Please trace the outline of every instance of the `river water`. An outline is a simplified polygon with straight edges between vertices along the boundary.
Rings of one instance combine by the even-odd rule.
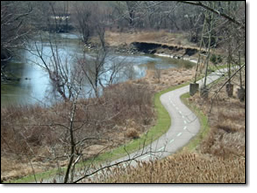
[[[39,65],[42,65],[42,61],[31,48],[35,48],[35,41],[42,52],[47,62],[51,62],[51,47],[48,41],[42,40],[36,40],[31,42],[27,50],[23,50],[19,52],[18,56],[14,58],[8,67],[8,72],[19,79],[18,80],[6,82],[1,82],[1,106],[12,105],[20,105],[33,104],[48,105],[59,101],[52,92],[52,85],[47,72]],[[118,73],[113,83],[123,82],[129,79],[138,79],[145,76],[147,68],[157,68],[161,69],[178,67],[178,65],[174,64],[174,60],[169,60],[168,58],[146,55],[125,55],[112,53],[107,55],[105,62],[105,67],[113,65],[114,62],[122,62],[127,65]],[[73,34],[58,34],[58,42],[53,45],[58,44],[58,50],[60,58],[64,61],[67,61],[72,64],[74,60],[82,56],[83,52],[83,46],[79,41],[79,37]],[[103,79],[102,83],[106,84],[105,80],[110,76],[110,72],[105,72],[101,78]],[[91,88],[89,84],[85,83],[84,90],[88,92]],[[95,54],[90,52],[89,54],[86,54],[88,58],[94,58]]]

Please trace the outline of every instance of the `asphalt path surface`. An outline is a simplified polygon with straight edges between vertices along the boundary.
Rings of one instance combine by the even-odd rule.
[[[161,95],[160,99],[162,104],[165,108],[169,114],[171,118],[171,125],[168,131],[158,139],[147,146],[143,149],[115,161],[118,162],[131,158],[137,157],[136,160],[141,161],[148,161],[151,159],[160,159],[171,155],[187,144],[199,131],[201,126],[198,117],[181,101],[180,96],[188,92],[189,92],[189,85],[183,87],[166,93]],[[206,83],[209,84],[222,76],[226,73],[227,69],[223,69],[216,72],[214,72],[207,76],[207,80]],[[200,79],[202,80],[197,81],[200,88],[203,84],[205,79]],[[141,154],[145,154],[139,157],[138,156]]]
[[[199,132],[200,128],[200,124],[199,120],[195,114],[181,101],[180,96],[188,92],[189,92],[189,85],[180,88],[163,94],[160,98],[161,102],[169,114],[171,118],[171,125],[168,131],[158,139],[154,141],[149,145],[137,151],[126,156],[111,162],[101,165],[104,166],[111,165],[117,163],[137,165],[137,161],[146,161],[158,159],[161,159],[168,156],[173,154],[187,144]],[[223,69],[212,73],[208,75],[207,82],[209,84],[219,78],[226,73],[227,69]],[[196,82],[199,83],[199,87],[203,86],[204,78]],[[81,177],[78,173],[74,179],[75,180]],[[48,180],[44,180],[43,182],[52,182],[52,178]],[[124,162],[127,160],[132,160],[128,162]],[[89,174],[93,171],[88,171]],[[62,180],[60,178],[60,183]]]

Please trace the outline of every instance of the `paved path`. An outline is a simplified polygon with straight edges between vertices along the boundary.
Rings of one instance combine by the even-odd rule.
[[[164,94],[160,97],[161,102],[168,112],[171,118],[172,123],[168,131],[162,136],[158,139],[147,146],[145,148],[119,159],[107,164],[112,164],[123,161],[128,159],[138,157],[134,160],[143,161],[148,161],[151,159],[158,159],[166,157],[174,153],[178,150],[184,146],[198,133],[200,129],[200,125],[199,120],[195,114],[180,100],[180,96],[188,92],[189,92],[189,85],[178,89],[168,92]],[[218,72],[214,72],[209,75],[207,81],[207,85],[214,81],[221,77],[226,72],[226,68]],[[196,83],[199,83],[199,86],[203,85],[203,78]],[[128,164],[137,165],[136,161],[133,161]],[[77,180],[80,177],[75,177]]]
[[[164,94],[160,97],[161,102],[165,108],[168,112],[171,118],[171,125],[169,129],[165,134],[142,150],[136,152],[120,159],[115,161],[121,161],[129,158],[135,157],[145,152],[158,152],[156,153],[149,153],[142,156],[135,160],[142,161],[147,161],[151,159],[159,158],[163,158],[168,156],[174,153],[178,150],[184,146],[198,133],[200,129],[200,125],[199,120],[195,114],[180,100],[180,96],[188,92],[189,92],[189,85],[178,89],[168,92]],[[214,72],[209,75],[207,79],[207,85],[214,81],[221,77],[226,72],[226,68],[218,72]],[[198,81],[200,88],[203,84],[203,79]]]

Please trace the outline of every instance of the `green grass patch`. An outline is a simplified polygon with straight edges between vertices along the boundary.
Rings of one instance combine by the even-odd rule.
[[[58,176],[58,172],[62,172],[62,177],[64,172],[65,172],[66,168],[60,168],[60,170],[54,169],[39,173],[36,173],[34,178],[34,175],[30,175],[23,177],[19,179],[7,181],[8,182],[2,182],[5,183],[28,183],[35,182],[35,176],[36,178],[38,183],[41,179],[47,179],[52,177],[53,179],[56,176]]]
[[[216,65],[213,64],[209,65],[208,70],[208,71],[213,72],[221,69],[228,68],[228,64],[226,64],[218,65],[220,64]],[[237,67],[239,66],[235,64],[231,64],[231,68]]]

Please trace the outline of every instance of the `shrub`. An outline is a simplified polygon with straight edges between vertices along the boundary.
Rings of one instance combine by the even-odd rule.
[[[215,54],[212,54],[210,58],[210,61],[215,64],[217,64],[217,59]]]
[[[136,129],[132,128],[129,128],[126,133],[126,137],[135,139],[138,138],[139,138],[139,133]]]
[[[212,54],[210,58],[210,61],[215,64],[221,63],[222,61],[222,59],[220,55],[216,56],[215,54]]]

